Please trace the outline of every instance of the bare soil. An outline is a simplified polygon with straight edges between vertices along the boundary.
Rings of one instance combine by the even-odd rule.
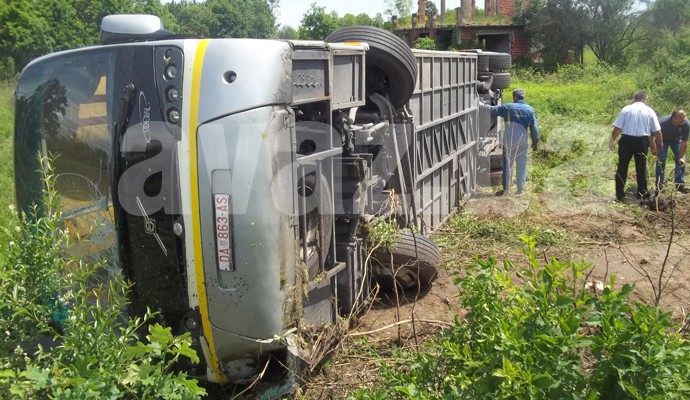
[[[545,258],[568,259],[591,263],[591,270],[586,280],[596,287],[597,282],[606,283],[615,275],[615,289],[627,283],[635,285],[634,299],[654,304],[658,296],[661,309],[672,312],[680,322],[690,307],[690,258],[690,195],[672,193],[676,207],[662,211],[654,211],[632,199],[625,204],[603,197],[583,197],[550,202],[544,194],[526,194],[518,196],[495,196],[487,190],[467,202],[460,213],[473,212],[479,220],[497,220],[530,213],[532,209],[540,210],[528,217],[571,239],[566,246],[538,248]],[[441,246],[445,261],[461,267],[444,269],[431,287],[425,292],[401,296],[396,300],[394,295],[379,295],[370,305],[370,309],[356,321],[348,336],[339,344],[332,355],[315,374],[302,384],[297,398],[310,399],[332,399],[345,398],[348,391],[370,385],[377,379],[378,371],[369,349],[375,348],[380,357],[389,357],[393,348],[420,346],[458,318],[462,319],[464,312],[458,305],[459,288],[453,283],[453,273],[462,272],[462,266],[472,262],[474,256],[482,258],[492,255],[498,259],[519,262],[525,259],[518,246],[507,246],[505,242],[486,238],[478,247],[458,246]],[[450,232],[446,229],[441,235],[462,235],[462,232]],[[663,267],[663,277],[658,280]],[[662,295],[658,295],[660,286]]]

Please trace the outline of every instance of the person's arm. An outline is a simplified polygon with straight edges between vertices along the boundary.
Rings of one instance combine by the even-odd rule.
[[[688,140],[690,135],[690,124],[686,121],[681,134],[681,145],[679,150],[679,154],[678,158],[681,165],[685,165],[685,156],[688,144]]]
[[[615,149],[615,139],[620,135],[621,131],[622,130],[618,127],[614,126],[611,135],[609,142],[609,149],[612,151],[616,150]]]
[[[533,112],[529,127],[532,141],[532,148],[535,152],[537,150],[539,141],[540,139],[540,134],[538,124],[536,118],[536,116]]]
[[[658,155],[658,153],[659,149],[663,147],[662,134],[660,130],[659,130],[650,135],[649,138],[649,146],[653,155]]]
[[[688,145],[688,141],[686,140],[682,140],[681,143],[679,151],[679,157],[678,155],[679,160],[679,164],[684,165],[685,165],[685,155]]]
[[[505,118],[506,116],[506,109],[504,105],[498,106],[492,106],[480,100],[479,104],[479,108],[482,110],[489,111],[492,117],[496,117],[499,116]]]
[[[652,135],[650,135],[650,147],[652,146],[651,141],[653,141],[653,137],[656,137],[656,142],[654,143],[654,147],[652,150],[653,155],[657,155],[660,149],[662,149],[664,145],[663,142],[663,138],[659,121],[655,113],[653,111],[652,116],[652,125],[651,129]],[[656,153],[653,151],[656,150]]]

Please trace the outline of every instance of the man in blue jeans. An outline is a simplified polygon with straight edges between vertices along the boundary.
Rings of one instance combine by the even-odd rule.
[[[509,190],[512,179],[512,167],[516,165],[517,185],[517,194],[521,194],[525,188],[527,173],[527,161],[528,141],[527,132],[529,128],[533,152],[537,149],[540,136],[534,109],[524,102],[525,89],[514,89],[513,94],[513,103],[497,106],[491,106],[480,102],[480,108],[489,110],[492,117],[501,116],[505,121],[502,183],[503,189],[498,191],[496,195],[502,195]]]
[[[677,109],[671,114],[663,117],[659,119],[662,134],[663,146],[659,151],[656,167],[656,184],[659,189],[664,185],[664,173],[669,147],[673,153],[675,163],[674,178],[674,182],[677,187],[677,190],[683,193],[690,193],[690,188],[685,187],[685,162],[684,158],[688,144],[688,139],[690,132],[690,122],[687,121],[684,109]]]

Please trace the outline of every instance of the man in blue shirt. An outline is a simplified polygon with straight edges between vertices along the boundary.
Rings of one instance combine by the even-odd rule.
[[[685,162],[684,158],[688,144],[688,139],[690,132],[690,123],[686,118],[686,112],[682,109],[677,109],[671,114],[663,117],[659,119],[663,141],[663,147],[660,147],[656,168],[656,183],[660,189],[664,182],[664,173],[669,147],[674,155],[675,166],[674,175],[674,182],[677,186],[677,190],[683,193],[689,193],[690,189],[685,186]]]
[[[527,177],[527,159],[528,143],[527,130],[529,129],[532,142],[532,149],[536,151],[540,136],[534,109],[525,102],[525,89],[514,89],[513,94],[513,103],[496,106],[490,106],[480,101],[480,108],[489,110],[492,117],[500,116],[505,120],[505,126],[503,148],[503,168],[502,183],[503,189],[495,194],[501,195],[509,190],[512,179],[512,167],[516,165],[517,183],[517,193],[520,194],[524,191]]]

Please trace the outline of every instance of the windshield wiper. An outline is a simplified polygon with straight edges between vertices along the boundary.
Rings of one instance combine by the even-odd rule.
[[[115,136],[117,138],[121,137],[129,123],[129,119],[134,103],[134,98],[137,91],[136,86],[131,82],[123,87],[123,92],[120,98],[121,102],[117,110],[118,110],[117,121],[114,126]]]

